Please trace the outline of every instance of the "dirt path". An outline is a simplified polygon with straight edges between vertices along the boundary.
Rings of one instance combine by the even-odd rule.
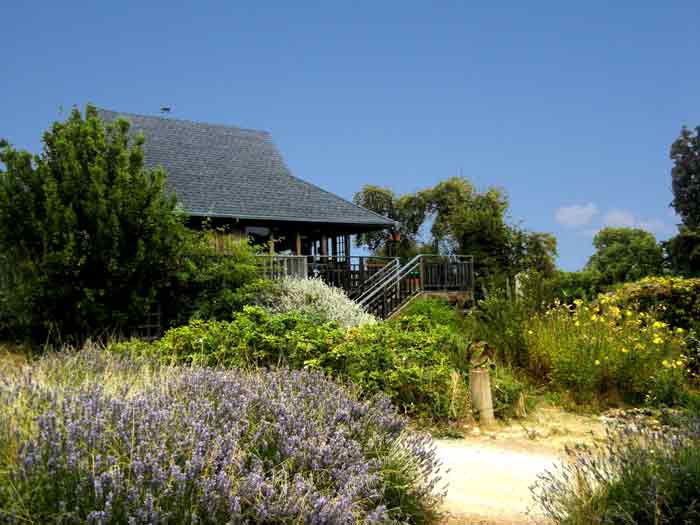
[[[604,435],[602,423],[596,418],[578,416],[551,408],[544,408],[521,424],[498,427],[491,432],[474,431],[464,439],[436,440],[438,455],[449,472],[442,474],[448,485],[448,491],[444,506],[449,515],[447,522],[452,525],[507,525],[543,523],[542,517],[537,511],[529,489],[539,474],[555,466],[562,457],[564,445],[579,442],[589,442]]]
[[[533,505],[529,487],[535,480],[538,474],[552,467],[558,459],[557,454],[535,453],[527,451],[507,450],[497,445],[482,445],[463,440],[442,440],[437,442],[437,452],[444,465],[451,470],[444,477],[448,484],[448,492],[444,507],[452,516],[462,522],[511,523],[526,523],[532,521],[529,512]]]

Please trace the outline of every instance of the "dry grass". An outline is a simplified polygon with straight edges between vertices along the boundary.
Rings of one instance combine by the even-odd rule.
[[[19,367],[28,362],[28,356],[30,355],[30,351],[26,347],[12,343],[0,341],[0,370],[11,367],[14,368]]]

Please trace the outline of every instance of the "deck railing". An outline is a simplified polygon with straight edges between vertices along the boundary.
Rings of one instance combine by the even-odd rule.
[[[261,274],[269,279],[276,280],[287,277],[304,278],[309,277],[309,270],[307,256],[279,255],[259,255],[256,257]]]
[[[390,257],[366,256],[306,256],[284,255],[257,255],[258,263],[263,275],[271,279],[280,279],[286,277],[316,277],[331,285],[342,289],[351,295],[355,293],[370,279],[385,268],[389,263],[394,263],[395,259]]]
[[[474,275],[473,270],[473,258],[469,256],[453,256],[419,255],[410,260],[407,264],[393,272],[387,273],[379,279],[358,299],[358,303],[364,307],[367,311],[381,318],[387,318],[395,313],[414,297],[422,293],[439,292],[462,292],[467,296],[473,298]]]

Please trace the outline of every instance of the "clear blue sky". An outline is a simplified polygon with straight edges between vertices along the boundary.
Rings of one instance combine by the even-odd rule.
[[[482,189],[494,184],[508,190],[512,216],[528,229],[553,232],[558,237],[562,268],[579,269],[591,253],[592,234],[604,224],[646,226],[662,239],[674,233],[677,220],[671,211],[669,146],[683,125],[700,126],[700,1],[544,2],[481,3],[461,1],[197,2],[36,2],[25,0],[0,5],[4,51],[0,67],[0,134],[17,146],[38,152],[41,133],[63,108],[92,102],[104,108],[155,115],[162,104],[172,105],[175,117],[269,130],[295,174],[348,198],[366,182],[387,186],[400,193],[417,190],[460,172]]]

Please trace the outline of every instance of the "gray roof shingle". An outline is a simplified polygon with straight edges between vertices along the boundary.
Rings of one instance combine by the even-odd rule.
[[[145,162],[148,167],[162,166],[167,174],[166,187],[174,192],[185,211],[194,216],[342,224],[368,228],[383,228],[394,225],[393,221],[350,202],[292,175],[267,132],[159,117],[137,115],[100,109],[98,113],[105,122],[112,122],[120,116],[131,123],[130,133],[142,133],[145,138],[144,150]]]

